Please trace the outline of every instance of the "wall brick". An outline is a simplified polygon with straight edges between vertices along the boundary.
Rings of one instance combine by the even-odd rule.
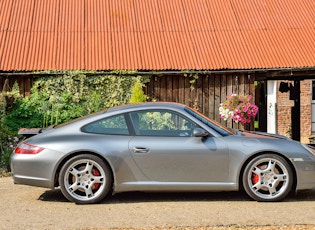
[[[311,134],[311,80],[303,80],[300,84],[301,89],[300,98],[301,96],[300,116],[301,138],[301,142],[305,143],[309,143],[309,138]],[[291,137],[291,109],[294,105],[294,101],[289,99],[291,93],[282,93],[278,91],[277,100],[277,133],[286,136]],[[292,81],[283,81],[281,82],[286,82],[294,84]],[[278,89],[280,85],[280,81],[278,81]]]

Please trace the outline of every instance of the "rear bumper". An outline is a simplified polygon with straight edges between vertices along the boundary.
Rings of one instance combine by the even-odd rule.
[[[59,153],[54,151],[45,149],[38,154],[32,155],[34,154],[12,154],[10,159],[11,161],[11,171],[12,169],[14,183],[35,186],[39,187],[54,188],[55,171],[57,163],[61,156],[57,157]]]
[[[45,178],[31,177],[29,177],[21,175],[15,175],[14,173],[12,177],[15,184],[20,184],[34,186],[39,187],[52,188],[54,187],[52,181]]]

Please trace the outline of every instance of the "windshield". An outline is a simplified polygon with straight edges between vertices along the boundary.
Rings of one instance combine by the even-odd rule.
[[[217,122],[209,118],[197,111],[187,107],[185,107],[184,110],[194,117],[196,118],[223,136],[227,136],[232,135],[234,134],[233,130],[228,128]]]

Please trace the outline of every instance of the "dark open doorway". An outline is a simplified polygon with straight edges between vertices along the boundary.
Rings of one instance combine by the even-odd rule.
[[[266,80],[262,80],[260,81],[255,81],[255,103],[259,108],[258,113],[255,119],[255,130],[258,131],[267,132],[267,82]]]
[[[281,82],[279,88],[279,92],[284,93],[289,92],[289,99],[293,101],[294,101],[294,105],[291,108],[291,138],[294,140],[300,141],[301,137],[300,128],[300,121],[301,123],[300,114],[301,110],[300,105],[301,107],[300,87],[300,80],[295,80],[291,82],[293,83],[285,82]]]
[[[294,105],[291,108],[291,138],[294,140],[300,141],[301,137],[300,128],[300,120],[301,122],[300,115],[301,110],[300,107],[301,103],[300,92],[300,80],[293,80],[289,82],[280,82],[279,89],[280,93],[283,92],[289,92],[289,99],[294,101]],[[255,123],[255,130],[265,132],[267,132],[267,80],[261,80],[256,82],[255,83],[255,103],[259,108],[259,112],[256,118]]]
[[[292,139],[295,140],[300,141],[301,137],[300,128],[300,121],[301,123],[300,114],[300,107],[301,103],[300,92],[300,81],[295,80],[294,83],[293,87],[290,88],[290,100],[294,100],[294,105],[291,110],[291,123],[292,135]]]

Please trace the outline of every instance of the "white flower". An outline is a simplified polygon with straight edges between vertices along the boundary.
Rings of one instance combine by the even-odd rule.
[[[224,108],[221,106],[220,108],[219,106],[219,111],[220,117],[226,121],[228,118],[229,120],[229,117],[234,115],[234,112],[229,110],[230,109]]]

